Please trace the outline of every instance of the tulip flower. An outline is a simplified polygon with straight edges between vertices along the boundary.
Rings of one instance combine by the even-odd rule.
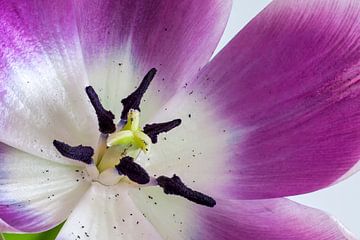
[[[360,67],[360,0],[275,0],[248,24],[214,59],[210,58],[224,30],[231,8],[231,0],[187,0],[177,1],[155,0],[61,0],[7,0],[0,3],[0,232],[29,233],[46,231],[66,221],[56,240],[92,239],[156,239],[295,240],[312,239],[327,240],[356,239],[335,218],[321,211],[298,204],[284,197],[311,192],[336,184],[358,170],[360,155]]]

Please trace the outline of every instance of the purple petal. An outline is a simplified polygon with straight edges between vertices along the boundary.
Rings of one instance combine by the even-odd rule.
[[[302,240],[306,239],[337,240],[355,240],[355,237],[349,232],[334,218],[318,210],[301,205],[286,199],[272,199],[270,200],[247,200],[243,201],[239,200],[229,201],[224,200],[218,201],[218,205],[213,209],[198,209],[201,217],[198,219],[201,229],[198,234],[194,239],[205,239],[210,240],[221,239],[225,240],[240,239],[263,240],[263,239],[272,240]]]
[[[12,227],[1,219],[0,220],[0,232],[15,232],[19,231],[17,230],[16,229]]]
[[[247,199],[267,198],[299,194],[313,191],[329,186],[349,171],[360,160],[360,87],[359,83],[360,35],[360,2],[351,0],[339,1],[324,0],[316,1],[297,1],[275,1],[250,23],[201,73],[198,80],[187,86],[188,98],[187,102],[207,110],[200,114],[207,115],[207,121],[201,122],[193,113],[192,124],[202,126],[214,122],[222,128],[213,127],[214,135],[222,136],[228,132],[227,147],[220,140],[218,150],[224,153],[222,159],[212,159],[213,165],[217,161],[223,161],[223,169],[218,171],[226,173],[229,178],[222,188],[233,197]],[[184,96],[179,94],[178,103]]]
[[[96,117],[91,106],[88,102],[84,89],[87,84],[86,74],[83,61],[72,1],[30,0],[31,1],[10,0],[0,2],[0,111],[1,115],[0,122],[0,141],[7,144],[50,159],[57,159],[55,149],[51,146],[54,139],[60,139],[71,144],[80,144],[91,145],[97,142],[98,135],[96,131],[88,131],[88,129],[96,129]]]
[[[128,95],[151,68],[157,68],[158,72],[148,94],[155,96],[150,103],[146,100],[142,104],[142,110],[148,112],[159,106],[156,98],[161,98],[161,102],[171,97],[181,83],[194,77],[198,70],[207,63],[215,48],[224,30],[231,8],[231,0],[201,0],[197,1],[185,0],[180,2],[176,1],[141,1],[125,0],[121,1],[109,0],[82,0],[77,2],[77,20],[82,48],[90,82],[97,90],[105,105],[118,115],[121,109],[120,100]]]
[[[44,231],[55,226],[65,220],[88,187],[88,177],[81,169],[67,165],[63,165],[42,159],[37,157],[17,150],[2,144],[0,144],[0,230],[0,232],[35,232]]]

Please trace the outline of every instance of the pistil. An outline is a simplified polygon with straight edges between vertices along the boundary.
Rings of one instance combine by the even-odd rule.
[[[150,153],[151,141],[148,135],[142,132],[140,126],[140,114],[138,110],[131,109],[128,113],[127,123],[122,129],[110,135],[107,141],[107,146],[110,147],[120,145],[130,145],[136,149],[140,149],[146,154]]]

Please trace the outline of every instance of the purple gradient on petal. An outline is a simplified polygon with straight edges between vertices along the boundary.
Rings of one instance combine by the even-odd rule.
[[[37,54],[47,54],[67,48],[67,42],[74,38],[77,34],[77,32],[74,15],[72,14],[73,10],[72,1],[68,0],[61,1],[39,0],[32,0],[26,1],[16,0],[0,1],[0,37],[0,100],[4,97],[5,91],[5,83],[11,79],[9,75],[14,71],[13,67],[16,65],[29,63],[33,60],[33,56]]]
[[[165,90],[160,92],[170,98],[182,81],[189,81],[197,73],[199,68],[206,64],[213,52],[222,34],[231,9],[231,1],[215,0],[202,0],[164,1],[160,0],[142,1],[124,0],[120,1],[108,0],[77,1],[77,19],[85,60],[88,64],[95,63],[101,54],[113,54],[130,46],[133,64],[138,67],[141,75],[140,79],[150,69],[154,67],[158,69],[158,73],[156,77],[159,81],[159,87]]]
[[[0,163],[4,164],[3,163],[5,156],[6,158],[6,153],[10,151],[10,147],[5,144],[1,142],[0,142]],[[7,176],[7,172],[5,168],[4,167],[0,167],[0,179],[2,178],[6,178]]]
[[[68,0],[61,1],[39,0],[31,0],[27,1],[17,0],[0,1],[0,4],[0,72],[0,104],[4,101],[6,94],[6,85],[11,78],[10,76],[14,70],[14,66],[21,64],[25,65],[33,60],[32,56],[36,54],[46,54],[51,53],[57,50],[66,48],[68,42],[77,32],[75,20],[72,14],[73,10],[72,1]]]
[[[8,224],[13,227],[22,232],[39,232],[44,231],[54,226],[47,224],[48,221],[35,211],[30,209],[26,207],[26,203],[16,203],[4,205],[0,200],[0,219],[4,220]],[[1,191],[0,194],[4,194]]]
[[[233,125],[227,130],[234,135],[228,151],[233,153],[228,162],[232,179],[226,187],[228,195],[235,198],[252,199],[294,195],[317,190],[330,185],[348,171],[360,158],[360,2],[348,0],[342,1],[321,0],[317,1],[275,1],[238,34],[234,40],[210,63],[200,75],[199,80],[188,86],[200,94],[204,94],[220,117],[226,116]]]
[[[254,240],[302,240],[306,239],[339,240],[343,240],[356,239],[351,236],[331,217],[319,210],[307,207],[296,203],[286,199],[271,199],[267,200],[247,200],[243,201],[239,200],[232,201],[228,200],[219,200],[217,205],[214,209],[198,208],[199,217],[198,222],[200,229],[197,235],[194,239],[203,240],[216,240],[220,239],[225,240],[245,239]]]
[[[1,218],[0,221],[0,232],[15,232],[19,231],[14,228],[10,226],[4,221]]]
[[[46,224],[46,219],[35,211],[30,209],[27,202],[23,202],[6,200],[8,194],[0,189],[0,218],[4,221],[9,225],[19,231],[28,232],[38,232],[46,230],[53,226]],[[6,158],[7,154],[13,150],[12,148],[0,142],[0,180],[5,179],[9,177],[7,173]]]
[[[6,90],[2,90],[1,92],[0,90],[0,102],[3,101],[4,97],[6,94]]]
[[[61,33],[62,39],[60,39],[65,41],[73,38],[76,28],[75,22],[72,14],[73,10],[72,1],[68,0],[61,1],[39,0],[31,0],[27,1],[14,0],[0,2],[0,14],[2,23],[0,27],[1,41],[2,46],[1,55],[5,58],[8,54],[15,55],[20,55],[29,59],[29,56],[24,55],[25,51],[29,53],[31,51],[39,52],[56,50],[53,41],[57,34]],[[64,42],[59,41],[57,47],[61,46]],[[7,59],[8,63],[11,63],[12,59]]]

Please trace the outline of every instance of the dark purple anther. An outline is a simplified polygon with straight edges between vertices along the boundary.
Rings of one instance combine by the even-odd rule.
[[[94,155],[94,151],[92,147],[79,145],[74,147],[67,144],[54,139],[53,144],[60,154],[65,157],[83,162],[87,164],[91,164],[92,162],[92,156]]]
[[[139,184],[145,184],[149,183],[150,179],[149,175],[148,174],[145,169],[142,168],[139,164],[135,163],[132,157],[127,156],[121,159],[119,164],[115,166],[119,173],[119,174],[123,174],[127,176],[129,179]]]
[[[195,203],[209,207],[213,207],[216,205],[216,201],[212,198],[211,197],[199,192],[193,190],[189,188],[183,183],[179,177],[174,174],[172,178],[167,177],[165,176],[161,176],[156,179],[160,187],[164,188],[164,193],[169,194],[181,196]]]
[[[127,97],[122,100],[121,102],[123,105],[123,110],[121,116],[122,121],[126,121],[129,110],[132,109],[140,111],[140,107],[141,100],[144,94],[148,88],[155,75],[157,71],[155,68],[152,68],[146,75],[143,79],[138,88],[131,94]]]
[[[112,133],[116,131],[116,127],[113,121],[115,117],[113,113],[112,112],[105,109],[104,108],[101,103],[97,94],[93,88],[93,87],[89,86],[85,88],[87,94],[93,107],[94,107],[98,119],[99,131],[102,133],[107,134]]]
[[[162,133],[167,132],[180,125],[181,123],[181,119],[176,119],[171,121],[163,123],[159,123],[149,124],[145,125],[144,130],[143,128],[144,133],[148,135],[151,139],[153,144],[157,143],[157,138],[158,134]]]

